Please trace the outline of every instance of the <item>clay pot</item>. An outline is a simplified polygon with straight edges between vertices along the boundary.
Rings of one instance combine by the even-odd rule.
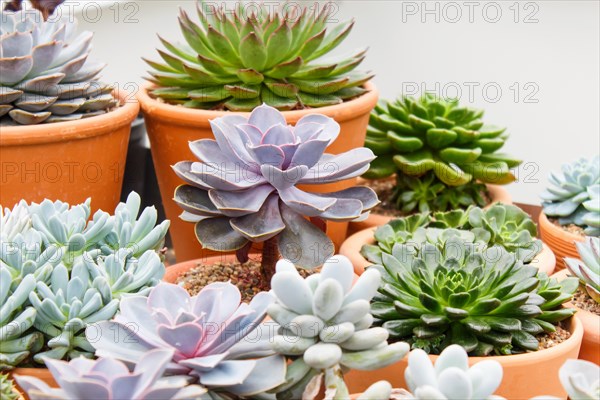
[[[567,395],[559,380],[559,370],[566,360],[576,358],[579,352],[584,331],[582,322],[574,316],[566,324],[572,336],[564,342],[548,349],[516,355],[481,357],[469,357],[469,366],[484,360],[492,359],[499,362],[503,368],[503,381],[496,394],[512,400],[529,399],[535,396],[544,395],[556,396],[561,399],[566,399]],[[408,365],[408,358],[406,357],[397,363],[375,371],[359,371],[353,370],[345,376],[350,393],[358,393],[363,392],[373,383],[380,380],[388,380],[394,388],[406,388],[404,372]],[[430,355],[432,362],[436,360],[438,356]]]
[[[580,309],[570,302],[565,304],[565,307],[574,308],[578,311],[576,314],[583,326],[584,333],[581,347],[578,358],[581,359],[593,362],[600,365],[600,316],[588,311]],[[551,276],[559,281],[561,281],[570,275],[568,270],[564,269]]]
[[[373,213],[372,212],[366,220],[358,222],[351,222],[349,226],[349,234],[352,234],[368,228],[381,226],[398,217],[395,217]],[[498,202],[506,204],[512,204],[512,198],[509,192],[504,187],[500,185],[486,184],[491,199],[491,203],[484,208],[487,208],[493,204]],[[369,186],[369,180],[363,178],[359,178],[358,184],[361,185]],[[389,178],[389,180],[396,180],[395,175]]]
[[[41,380],[51,387],[57,388],[58,386],[50,371],[46,368],[15,368],[9,372],[10,377],[12,380],[14,375],[31,376],[37,378]],[[21,392],[25,400],[29,400],[29,398],[23,389],[19,386],[15,380],[15,384],[19,392]]]
[[[568,232],[552,223],[542,211],[539,217],[538,223],[540,235],[542,239],[550,248],[554,253],[557,259],[557,270],[561,270],[565,268],[563,257],[579,258],[579,256],[575,243],[584,241],[584,236],[579,235]]]
[[[195,159],[188,146],[188,142],[206,138],[214,138],[209,124],[210,120],[232,114],[228,111],[213,111],[192,109],[164,103],[149,97],[148,85],[139,90],[138,97],[144,116],[151,145],[152,155],[167,218],[171,220],[170,233],[178,262],[214,255],[216,253],[201,248],[194,233],[194,224],[181,221],[178,216],[183,210],[172,201],[175,188],[184,182],[178,178],[172,170],[171,166],[180,161]],[[313,109],[284,112],[287,122],[294,125],[302,116],[313,113],[320,113],[335,119],[341,126],[340,136],[327,148],[326,153],[338,154],[364,145],[370,112],[377,103],[378,91],[372,83],[366,83],[365,87],[369,92],[356,99],[337,105]],[[327,233],[338,249],[346,236],[348,222],[339,223],[327,222]],[[303,189],[315,192],[328,192],[341,190],[354,185],[357,179],[352,179],[332,184],[307,186]]]
[[[349,258],[353,264],[355,273],[360,275],[364,272],[365,268],[373,264],[359,254],[363,245],[368,244],[375,245],[374,232],[376,228],[368,228],[352,235],[342,244],[339,253]],[[556,263],[556,258],[548,246],[542,243],[542,251],[532,260],[530,265],[535,266],[542,272],[551,275],[554,271]]]
[[[0,205],[11,207],[22,199],[31,202],[40,202],[45,199],[64,201],[73,204],[84,202],[88,197],[92,197],[92,213],[99,208],[111,213],[119,202],[131,125],[139,110],[139,104],[124,91],[117,94],[123,105],[115,110],[105,114],[74,121],[34,125],[2,127],[0,135],[1,184]]]

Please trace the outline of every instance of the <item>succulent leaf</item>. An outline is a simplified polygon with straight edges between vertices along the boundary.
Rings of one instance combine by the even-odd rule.
[[[579,279],[581,285],[592,299],[600,304],[600,238],[596,237],[586,237],[585,242],[577,242],[576,244],[580,259],[569,258],[565,258],[565,265],[571,274]]]

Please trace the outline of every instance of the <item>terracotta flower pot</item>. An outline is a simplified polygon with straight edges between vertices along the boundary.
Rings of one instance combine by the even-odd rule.
[[[366,220],[358,222],[350,222],[349,229],[349,235],[372,227],[377,227],[385,224],[396,217],[373,213],[372,212]],[[504,187],[500,185],[486,184],[491,200],[491,202],[486,208],[497,202],[508,204],[512,204],[512,198],[509,192]],[[358,184],[369,186],[368,180],[360,177]],[[395,177],[391,177],[387,179],[395,179]]]
[[[39,202],[45,199],[60,200],[73,204],[82,202],[91,196],[93,211],[100,209],[111,212],[119,202],[131,124],[140,110],[138,103],[124,92],[119,92],[118,96],[123,105],[116,110],[101,115],[74,121],[24,126],[4,127],[0,128],[0,204],[8,208],[22,199],[31,202]]]
[[[57,383],[50,372],[47,368],[15,368],[9,372],[10,378],[14,380],[13,375],[30,376],[37,378],[41,380],[51,387],[58,387]],[[29,400],[29,398],[23,389],[19,386],[15,379],[15,384],[18,390],[22,393],[25,400]]]
[[[554,253],[557,259],[557,270],[561,270],[565,268],[563,258],[565,257],[580,258],[576,247],[575,242],[580,241],[578,242],[584,241],[584,236],[571,233],[566,231],[552,223],[542,211],[540,214],[538,223],[541,238],[550,248]]]
[[[373,264],[360,254],[360,251],[363,245],[368,244],[374,245],[375,243],[374,232],[376,228],[368,228],[352,235],[343,243],[340,249],[339,254],[343,255],[349,258],[353,264],[355,273],[360,275],[364,272],[365,268]],[[549,247],[544,244],[543,245],[542,251],[532,260],[531,265],[536,267],[541,271],[551,275],[554,271],[556,263],[556,259]]]
[[[496,394],[512,400],[530,399],[535,396],[544,395],[556,396],[562,399],[566,399],[567,395],[559,381],[558,372],[566,360],[576,358],[579,352],[583,335],[583,324],[576,317],[572,317],[567,325],[572,337],[561,343],[548,349],[516,355],[481,357],[469,357],[469,366],[484,360],[492,359],[500,362],[503,368],[503,381]],[[408,365],[407,356],[404,359],[388,367],[374,371],[351,371],[346,376],[346,380],[350,393],[358,393],[363,392],[373,383],[380,380],[388,380],[394,388],[406,388],[404,372]],[[437,356],[431,354],[430,358],[435,362]]]
[[[144,116],[151,145],[152,155],[167,218],[171,220],[170,232],[177,260],[179,262],[215,254],[216,253],[202,249],[195,236],[193,224],[182,221],[178,217],[183,210],[172,201],[175,188],[183,183],[172,170],[171,166],[179,161],[195,159],[188,146],[187,142],[207,138],[214,138],[209,124],[210,120],[232,114],[227,111],[212,111],[191,109],[180,106],[166,104],[150,97],[147,91],[149,85],[140,90],[138,97]],[[284,111],[287,123],[294,124],[303,116],[313,113],[320,113],[335,119],[341,126],[340,136],[326,149],[328,153],[337,154],[363,146],[370,112],[377,103],[378,92],[373,84],[368,83],[364,86],[371,91],[358,98],[338,105],[306,110]],[[327,222],[327,234],[339,248],[346,236],[348,223],[339,223]],[[338,183],[304,187],[305,190],[316,192],[326,192],[342,190],[355,184],[355,178]]]
[[[578,358],[581,359],[593,362],[600,365],[600,316],[588,311],[580,309],[570,302],[565,304],[566,307],[573,308],[577,310],[576,314],[583,326],[584,333],[581,347]],[[564,269],[553,275],[553,277],[560,281],[570,275],[568,270]]]

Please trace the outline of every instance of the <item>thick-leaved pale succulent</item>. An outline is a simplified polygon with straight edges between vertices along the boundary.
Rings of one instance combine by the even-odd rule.
[[[199,383],[215,395],[247,397],[272,389],[282,383],[285,377],[285,362],[283,357],[276,355],[270,350],[268,336],[259,326],[265,315],[267,307],[275,300],[271,294],[264,292],[257,294],[249,304],[241,303],[241,295],[237,287],[229,283],[213,283],[203,288],[197,296],[190,296],[186,290],[179,286],[162,282],[152,289],[147,298],[142,296],[127,296],[121,300],[120,311],[113,320],[100,322],[87,328],[87,337],[96,349],[96,356],[113,358],[130,363],[140,363],[147,352],[156,349],[167,349],[174,352],[166,370],[166,374],[187,375],[198,378]]]
[[[543,210],[547,216],[557,218],[560,225],[574,224],[582,227],[587,228],[584,218],[588,212],[583,204],[588,201],[595,195],[596,201],[588,204],[592,210],[598,210],[598,190],[593,188],[590,192],[588,189],[600,185],[600,155],[589,159],[581,158],[571,163],[563,164],[560,173],[551,172],[548,179],[550,184],[545,191],[541,194]],[[599,218],[597,212],[595,217],[587,216],[597,223]],[[598,232],[593,228],[588,235]]]
[[[600,184],[596,184],[588,187],[587,191],[590,199],[582,203],[586,211],[582,216],[582,220],[585,225],[584,231],[586,235],[596,237],[600,236]]]
[[[340,126],[332,119],[319,114],[306,115],[294,127],[288,126],[282,113],[271,107],[265,105],[255,108],[248,118],[240,115],[227,116],[210,121],[216,140],[205,139],[190,143],[190,149],[202,162],[181,161],[174,166],[175,173],[188,184],[176,188],[174,199],[183,209],[182,219],[196,223],[195,233],[203,247],[219,251],[235,251],[247,254],[252,242],[266,242],[263,248],[263,271],[269,283],[277,256],[267,252],[278,246],[280,255],[302,268],[310,269],[320,265],[333,254],[333,243],[319,228],[304,217],[318,220],[349,221],[361,217],[378,203],[375,191],[366,187],[352,187],[333,193],[308,193],[297,185],[314,185],[336,182],[361,175],[375,156],[369,149],[359,148],[337,155],[324,154],[325,148],[338,137]]]
[[[600,396],[600,367],[596,364],[592,362],[583,360],[576,360],[568,359],[562,366],[559,371],[559,378],[563,387],[567,393],[569,399],[576,400],[597,400]],[[550,396],[538,396],[530,400],[558,400],[558,397]]]
[[[3,400],[16,400],[20,399],[20,394],[16,389],[12,380],[5,374],[0,373],[0,398]]]
[[[538,272],[537,268],[515,261],[515,256],[498,245],[481,250],[466,243],[463,238],[455,236],[447,239],[442,246],[427,243],[418,247],[398,243],[394,245],[391,255],[385,252],[381,253],[382,265],[371,266],[382,274],[382,284],[372,304],[372,313],[379,323],[390,332],[391,337],[409,342],[413,348],[419,348],[436,355],[451,344],[460,344],[470,355],[509,354],[538,350],[537,334],[554,331],[554,324],[573,315],[575,310],[559,306],[570,299],[578,284],[577,278],[569,278],[559,283]]]
[[[380,327],[371,327],[374,318],[370,313],[369,302],[376,293],[380,282],[380,274],[374,269],[367,271],[352,285],[354,276],[351,262],[345,256],[335,256],[328,259],[320,272],[303,279],[290,261],[282,260],[277,263],[277,271],[272,280],[271,285],[277,301],[269,306],[268,315],[280,325],[279,334],[273,338],[273,350],[295,360],[290,366],[285,384],[277,389],[279,399],[312,398],[311,391],[316,388],[317,393],[323,378],[331,399],[348,399],[349,393],[343,379],[342,369],[372,370],[384,367],[400,360],[407,354],[409,348],[406,343],[387,344],[388,332]]]
[[[585,242],[576,242],[576,244],[580,259],[570,258],[565,258],[565,264],[570,273],[578,278],[582,287],[583,287],[591,298],[600,304],[600,238],[596,237],[586,237]]]
[[[32,376],[16,375],[15,378],[20,386],[24,389],[31,400],[59,399],[64,400],[74,399],[85,400],[120,400],[129,399],[144,400],[167,399],[197,399],[206,393],[205,389],[198,385],[189,385],[190,379],[182,376],[168,377],[161,377],[173,355],[173,351],[162,349],[156,349],[146,353],[131,372],[127,365],[117,360],[109,358],[104,358],[93,361],[82,357],[67,362],[49,359],[44,360],[59,387],[54,389],[38,378]]]
[[[11,274],[6,267],[0,265],[0,371],[8,370],[37,352],[43,347],[43,335],[32,328],[36,315],[36,310],[27,303],[28,295],[34,290],[36,283],[34,275],[28,275],[11,290]]]
[[[379,157],[372,164],[366,176],[370,178],[384,178],[397,172],[418,177],[432,171],[439,180],[449,186],[465,185],[474,180],[486,183],[507,184],[516,179],[509,169],[519,165],[521,161],[497,152],[504,144],[508,136],[504,134],[505,128],[485,125],[481,119],[483,111],[460,106],[457,100],[447,100],[441,99],[430,93],[426,93],[418,99],[406,96],[376,107],[371,116],[365,144]]]
[[[453,399],[468,400],[481,400],[504,399],[494,394],[502,382],[503,372],[501,364],[494,360],[487,360],[481,361],[469,368],[467,352],[460,346],[452,345],[444,349],[434,364],[424,350],[416,349],[410,352],[408,359],[408,366],[404,373],[409,392],[401,390],[395,398],[411,400],[423,400],[428,399],[449,400]]]
[[[194,22],[185,11],[180,11],[179,24],[187,45],[174,45],[160,38],[167,51],[158,50],[163,62],[145,61],[153,68],[148,79],[160,87],[151,90],[151,94],[169,102],[193,108],[223,108],[234,111],[250,111],[263,102],[281,110],[332,105],[364,94],[367,90],[361,87],[373,74],[354,71],[364,58],[366,50],[361,50],[352,55],[325,60],[324,57],[340,44],[350,32],[354,22],[347,22],[334,26],[330,30],[326,27],[329,14],[327,5],[319,12],[316,6],[312,13],[297,4],[289,3],[271,12],[267,7],[257,6],[257,12],[249,15],[244,8],[231,13],[207,2],[198,2],[197,7],[199,23]],[[238,1],[238,6],[245,7]]]
[[[105,65],[88,59],[91,48],[92,32],[76,33],[76,24],[73,18],[66,15],[45,21],[40,11],[30,9],[16,12],[2,11],[2,24],[0,30],[0,117],[1,124],[32,124],[73,120],[101,114],[116,106],[117,102],[112,95],[112,87],[95,79]]]
[[[361,254],[370,261],[376,263],[381,263],[381,252],[392,254],[394,246],[398,243],[419,247],[426,243],[442,246],[448,238],[455,237],[462,238],[464,245],[468,243],[481,249],[496,245],[501,246],[509,252],[516,255],[518,259],[526,263],[531,262],[542,249],[542,242],[536,238],[537,228],[527,213],[513,205],[496,204],[486,210],[476,207],[470,207],[466,211],[456,210],[443,213],[434,213],[432,218],[430,213],[416,214],[394,220],[376,229],[375,234],[376,245],[365,245],[361,250]]]
[[[156,210],[148,207],[136,221],[141,198],[132,192],[126,202],[119,205],[114,216],[100,210],[90,219],[90,201],[70,207],[68,203],[45,201],[28,205],[24,201],[3,213],[0,235],[0,266],[2,278],[1,296],[3,300],[0,334],[2,345],[0,355],[1,369],[8,369],[31,359],[41,363],[43,357],[62,358],[73,358],[82,354],[89,357],[93,351],[82,332],[88,324],[110,318],[116,313],[120,298],[132,293],[143,295],[163,277],[165,269],[158,253],[169,225],[167,220],[156,227]],[[38,354],[44,344],[46,351]]]

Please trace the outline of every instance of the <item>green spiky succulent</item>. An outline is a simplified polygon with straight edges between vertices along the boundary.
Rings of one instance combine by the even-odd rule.
[[[17,391],[12,380],[5,374],[0,374],[0,398],[3,400],[16,400],[20,398],[20,394]]]
[[[441,247],[428,243],[418,248],[404,244],[395,245],[391,254],[382,253],[382,264],[369,267],[377,269],[383,276],[378,296],[372,301],[372,312],[378,323],[389,331],[391,337],[408,342],[415,348],[420,348],[429,353],[438,354],[451,344],[461,345],[470,355],[512,354],[537,350],[539,345],[536,334],[555,331],[555,324],[573,315],[575,310],[567,308],[561,308],[561,304],[570,299],[578,284],[577,278],[568,278],[560,283],[543,273],[538,273],[537,268],[523,264],[499,245],[482,250],[466,245],[463,238],[455,236],[447,239]]]
[[[542,249],[542,244],[540,240],[536,239],[537,231],[535,224],[524,211],[513,205],[497,204],[486,210],[476,207],[471,207],[465,211],[458,210],[442,213],[421,213],[393,220],[375,230],[374,236],[376,241],[376,245],[365,245],[361,250],[361,254],[370,261],[376,263],[382,263],[382,253],[392,254],[394,247],[398,244],[406,244],[417,248],[427,243],[437,245],[440,249],[448,239],[455,236],[461,238],[465,242],[482,249],[496,245],[500,246],[523,262],[528,264]]]
[[[284,6],[272,12],[261,6],[260,11],[246,16],[248,10],[238,9],[233,14],[206,2],[198,2],[197,9],[199,23],[194,22],[185,11],[181,11],[179,18],[180,27],[187,44],[175,45],[161,38],[166,51],[158,50],[163,62],[146,61],[153,69],[148,80],[159,86],[150,93],[170,103],[181,104],[187,107],[204,109],[223,108],[234,111],[249,111],[264,103],[281,110],[332,105],[364,94],[366,90],[361,86],[371,78],[372,74],[354,71],[364,58],[365,51],[361,50],[353,55],[326,60],[321,58],[329,53],[347,37],[353,25],[352,20],[327,29],[328,12],[326,6],[322,12],[307,12],[306,8]]]
[[[408,214],[416,211],[420,212],[437,211],[442,212],[450,210],[461,209],[474,205],[482,207],[486,205],[486,200],[483,195],[488,192],[485,185],[474,181],[464,185],[456,186],[448,186],[438,179],[433,172],[430,171],[421,177],[415,177],[402,174],[396,174],[396,183],[392,195],[392,200],[395,204],[397,209],[403,213]]]
[[[4,125],[23,124],[27,125],[45,122],[56,122],[74,120],[104,113],[118,104],[111,93],[113,89],[110,85],[97,81],[97,76],[105,65],[88,59],[91,48],[92,32],[83,32],[77,35],[75,21],[67,15],[45,22],[41,12],[30,9],[16,12],[2,11],[2,23],[0,31],[0,123]]]
[[[430,93],[426,93],[418,99],[407,96],[402,97],[393,102],[389,102],[378,105],[372,113],[366,141],[366,146],[379,156],[372,165],[365,177],[372,178],[384,178],[397,172],[412,176],[419,177],[430,171],[434,173],[437,179],[447,186],[465,185],[475,180],[485,183],[507,184],[516,179],[509,169],[519,165],[521,161],[505,154],[496,153],[504,144],[508,136],[503,128],[484,124],[482,120],[483,111],[460,106],[457,99],[441,99]]]

